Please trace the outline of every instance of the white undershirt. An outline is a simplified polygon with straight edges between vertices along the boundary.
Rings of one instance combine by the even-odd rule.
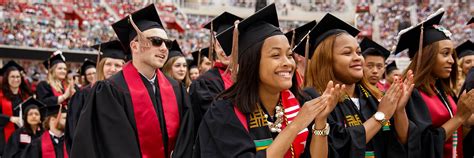
[[[152,86],[153,92],[156,93],[156,84],[155,86],[156,72],[151,79],[149,79],[144,75],[140,73],[140,75],[144,76],[149,82]]]
[[[360,109],[360,107],[359,98],[351,98],[351,100],[356,106],[359,111]]]

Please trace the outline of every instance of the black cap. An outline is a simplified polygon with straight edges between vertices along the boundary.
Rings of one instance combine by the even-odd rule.
[[[48,69],[50,68],[56,64],[61,63],[65,63],[66,61],[65,57],[63,56],[61,51],[58,51],[54,52],[53,56],[52,56],[48,59],[43,62],[43,65],[46,66],[44,67]]]
[[[45,114],[46,118],[47,116],[51,116],[59,113],[60,108],[61,109],[61,113],[64,113],[68,111],[65,108],[58,105],[53,105],[55,106],[46,106],[40,109],[43,114]]]
[[[38,100],[33,98],[34,97],[30,97],[30,98],[26,100],[22,103],[21,102],[21,107],[24,115],[26,115],[26,113],[30,108],[37,107],[39,109],[40,109],[46,106],[46,105]]]
[[[92,60],[86,58],[82,65],[81,66],[79,72],[79,74],[84,76],[87,74],[85,74],[87,70],[87,69],[91,68],[95,68],[96,66],[96,62]]]
[[[264,40],[270,36],[279,35],[284,35],[279,28],[279,23],[277,14],[275,4],[273,3],[260,10],[254,14],[240,22],[238,25],[239,36],[238,37],[238,48],[239,52],[244,52],[247,49],[257,43]],[[233,36],[234,26],[233,26],[216,36],[221,46],[224,51],[228,56],[232,53],[233,41]],[[241,54],[239,53],[239,57]]]
[[[114,30],[125,50],[125,53],[130,54],[130,49],[129,44],[137,35],[137,33],[129,20],[129,16],[131,16],[133,21],[136,25],[142,32],[153,28],[157,28],[164,29],[163,25],[157,12],[155,4],[151,4],[146,7],[135,12],[130,15],[125,17],[119,21],[113,24],[112,25],[112,26]]]
[[[204,26],[204,28],[211,30],[211,23],[213,26],[213,30],[218,34],[222,33],[224,31],[229,28],[233,26],[235,21],[238,20],[242,21],[242,18],[228,12],[225,12],[220,15],[211,20],[211,21]]]
[[[323,40],[332,35],[344,32],[346,32],[355,37],[356,36],[358,35],[360,31],[356,28],[348,24],[342,20],[329,13],[327,13],[321,20],[311,31],[309,34],[309,41],[310,47],[309,45],[308,59],[312,58],[314,51],[316,48]],[[294,49],[295,52],[304,52],[305,46],[305,44],[301,44],[307,42],[303,39]]]
[[[462,58],[462,57],[470,55],[474,55],[474,43],[472,41],[468,40],[466,41],[460,45],[455,48],[457,49],[455,49],[457,53],[458,58]]]
[[[9,69],[13,69],[13,68],[18,70],[20,71],[24,71],[24,68],[17,63],[12,60],[8,61],[0,70],[0,74],[2,74],[2,75],[8,71]]]
[[[474,17],[471,17],[471,18],[467,24],[468,25],[472,24],[473,22],[474,24]]]
[[[173,57],[180,56],[184,56],[182,50],[181,50],[179,45],[177,41],[175,39],[172,44],[172,46],[169,50],[168,60],[169,59]]]
[[[193,65],[197,66],[200,61],[198,60],[202,60],[202,57],[207,57],[209,53],[209,47],[208,47],[206,48],[205,48],[195,51],[191,53],[193,57],[193,59],[191,63],[190,62],[190,66],[194,66]]]
[[[428,17],[427,20],[423,21],[415,26],[405,29],[399,32],[398,42],[394,53],[397,54],[406,49],[408,49],[408,54],[410,58],[413,58],[418,51],[420,43],[420,39],[421,29],[423,25],[423,40],[422,46],[424,47],[435,42],[447,39],[449,39],[451,33],[446,29],[439,25],[444,13],[444,9],[441,9],[436,12]]]
[[[113,40],[111,41],[99,44],[93,46],[91,47],[101,52],[101,58],[107,57],[109,58],[126,60],[126,56],[123,48],[121,44],[118,40]]]
[[[388,74],[392,72],[393,70],[397,70],[398,68],[395,61],[393,61],[393,62],[387,65],[386,68],[386,73]]]
[[[374,55],[381,56],[386,60],[390,55],[390,51],[385,48],[377,43],[371,40],[366,37],[361,41],[360,45],[359,43],[363,56],[370,55]]]
[[[314,20],[313,20],[293,30],[286,33],[285,34],[290,44],[292,43],[294,44],[293,47],[297,44],[304,39],[309,32],[316,26],[317,22]],[[305,54],[304,50],[303,51],[295,52],[303,56],[305,55]],[[305,45],[306,44],[305,42],[301,43],[301,44]],[[293,38],[294,36],[294,40]],[[302,47],[304,48],[304,46]]]

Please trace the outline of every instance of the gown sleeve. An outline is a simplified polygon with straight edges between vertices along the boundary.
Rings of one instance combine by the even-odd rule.
[[[17,129],[10,137],[4,149],[3,156],[5,158],[16,158],[21,156],[21,152],[22,152],[20,148],[20,134],[22,129]]]
[[[132,124],[130,123],[136,120],[129,120],[126,111],[126,104],[123,98],[125,97],[111,82],[106,80],[97,82],[86,103],[77,125],[71,151],[71,157],[86,157],[90,158],[105,157],[123,158],[136,157],[140,157],[140,152]]]
[[[214,78],[218,78],[216,77],[209,76],[213,73],[209,72],[208,72],[204,74],[206,76],[201,76],[201,77],[193,81],[190,87],[189,93],[191,101],[192,108],[194,112],[195,116],[196,126],[199,126],[199,124],[202,118],[208,109],[211,105],[215,97],[223,91],[223,87],[220,86],[221,82],[220,84],[216,79],[211,79]]]
[[[230,157],[245,158],[266,157],[266,150],[262,150],[257,152],[254,144],[250,136],[247,131],[240,122],[234,112],[232,104],[230,102],[222,101],[217,101],[209,110],[203,118],[198,131],[199,155],[204,158],[211,158]]]
[[[25,149],[21,155],[21,158],[40,158],[42,157],[41,146],[41,137],[39,137],[34,140],[28,145],[27,145]]]
[[[39,100],[48,106],[54,106],[58,105],[58,97],[53,94],[51,86],[45,81],[41,81],[37,86],[36,93],[38,101]]]

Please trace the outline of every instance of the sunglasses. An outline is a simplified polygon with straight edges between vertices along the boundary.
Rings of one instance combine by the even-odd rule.
[[[172,41],[168,39],[164,39],[156,36],[151,36],[153,37],[146,37],[152,44],[154,46],[158,47],[162,45],[164,42],[165,44],[165,45],[169,50],[172,46]]]

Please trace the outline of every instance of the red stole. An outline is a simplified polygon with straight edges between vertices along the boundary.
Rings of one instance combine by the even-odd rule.
[[[58,97],[64,94],[62,91],[56,91],[54,87],[50,85],[52,91],[54,95],[54,96]],[[68,102],[69,99],[64,100],[61,104],[61,105],[66,106],[67,106]],[[66,87],[63,83],[63,88],[65,88]]]
[[[41,142],[42,158],[56,158],[56,155],[54,147],[49,131],[46,131],[42,134],[41,138]],[[65,144],[67,143],[63,142],[63,156],[64,158],[68,158],[68,156]]]
[[[282,102],[282,104],[284,111],[284,116],[285,118],[288,122],[289,125],[297,115],[300,109],[300,106],[298,101],[292,93],[292,92],[288,90],[285,90],[280,93]],[[308,129],[306,128],[304,129],[298,133],[297,137],[293,140],[292,145],[294,152],[296,158],[299,158],[300,156],[304,151],[308,134]],[[247,122],[246,116],[241,112],[234,106],[234,111],[237,117],[242,124],[248,133],[249,129]],[[292,152],[290,148],[285,154],[284,158],[292,158]],[[284,129],[287,125],[286,121],[283,121],[282,125],[282,129]]]
[[[299,87],[303,87],[304,81],[304,79],[296,69],[295,73],[297,82],[297,86]]]
[[[216,68],[217,68],[220,74],[224,84],[224,89],[226,90],[231,87],[233,83],[231,73],[227,72],[225,72],[227,68],[228,67],[223,64],[219,62],[216,62],[214,66]]]
[[[164,155],[165,151],[162,138],[162,133],[160,127],[160,123],[151,99],[143,82],[141,82],[141,78],[139,73],[132,63],[127,63],[123,69],[123,74],[128,88],[129,88],[133,106],[136,126],[137,126],[137,133],[139,141],[141,153],[143,158],[162,158],[169,157],[169,155]],[[166,152],[170,154],[174,147],[177,138],[180,122],[178,106],[174,90],[171,84],[159,69],[157,69],[156,73],[159,84],[156,90],[160,90],[162,104],[169,140],[169,151]]]
[[[1,105],[2,111],[3,114],[12,117],[13,115],[13,109],[11,101],[5,96],[4,96],[3,92],[0,92]],[[15,127],[13,123],[12,122],[8,122],[4,128],[4,135],[5,141],[9,141],[8,140],[11,135],[15,130]]]
[[[427,107],[430,112],[431,120],[432,118],[432,123],[434,127],[440,127],[450,119],[451,119],[449,112],[445,106],[444,106],[442,101],[435,95],[430,96],[422,91],[420,89],[419,91]],[[452,152],[453,146],[453,137],[452,137],[445,141],[444,148],[444,158],[452,158],[453,150]],[[451,96],[447,95],[448,101],[451,107],[453,114],[453,115],[457,113],[457,108],[456,104],[452,98]],[[458,139],[457,153],[458,157],[458,158],[462,158],[463,155],[462,150],[462,139]],[[458,128],[458,138],[463,135],[462,134],[462,126]]]

